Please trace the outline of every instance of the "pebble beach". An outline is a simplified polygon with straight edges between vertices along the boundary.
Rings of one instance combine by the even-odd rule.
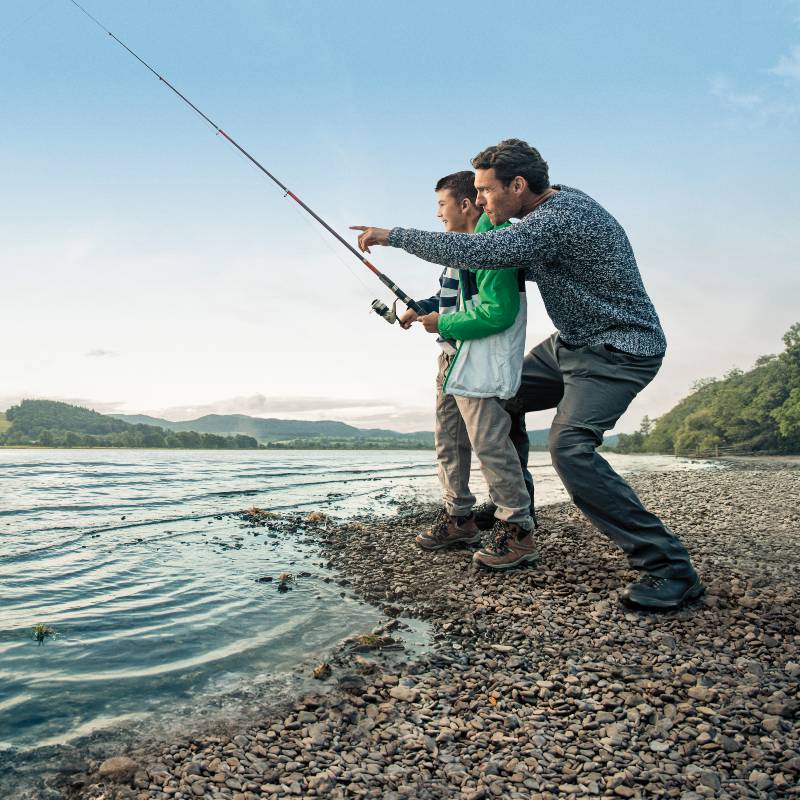
[[[287,797],[478,798],[663,797],[683,799],[800,797],[800,464],[796,460],[733,460],[713,469],[631,476],[630,480],[648,506],[676,530],[689,547],[708,593],[694,605],[665,615],[636,612],[618,604],[619,590],[634,577],[621,555],[568,504],[545,507],[540,514],[540,564],[500,575],[473,569],[470,549],[426,555],[413,545],[413,536],[433,518],[434,507],[403,507],[397,516],[336,521],[320,515],[308,532],[349,591],[384,610],[386,623],[328,656],[313,689],[264,713],[258,721],[192,733],[173,741],[147,742],[103,760],[87,756],[39,797],[96,800],[250,800]],[[421,618],[432,626],[434,644],[421,654],[404,654],[386,646],[399,617]]]

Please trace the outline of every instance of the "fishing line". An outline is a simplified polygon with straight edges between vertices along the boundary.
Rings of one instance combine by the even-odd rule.
[[[324,245],[334,258],[343,266],[359,285],[367,296],[371,296],[372,292],[365,282],[360,276],[342,256],[340,252],[334,248],[333,244],[330,239],[322,235],[322,233],[297,206],[293,205],[291,207],[293,211]]]
[[[357,282],[367,295],[371,295],[372,293],[367,285],[360,276],[333,246],[329,238],[323,236],[318,227],[314,226],[308,216],[302,212],[303,211],[294,204],[290,204],[290,208],[314,234],[325,246],[330,251],[331,255],[337,259]],[[257,172],[257,168],[247,159],[237,151],[234,152],[253,170]]]
[[[76,0],[67,0],[124,49],[211,126],[220,135],[224,138],[242,155],[284,192],[284,197],[289,197],[324,228],[357,258],[400,300],[409,308],[420,314],[424,313],[423,308],[404,292],[386,275],[377,268],[362,254],[243,147],[231,136],[202,111],[164,77],[105,26]],[[376,300],[372,305],[374,310],[390,322],[394,322],[396,318],[394,308],[390,311],[384,304]]]

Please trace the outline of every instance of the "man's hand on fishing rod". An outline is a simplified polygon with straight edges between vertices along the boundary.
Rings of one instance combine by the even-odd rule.
[[[412,309],[408,309],[399,317],[398,321],[401,327],[407,330],[411,328],[413,322],[419,318],[417,313]]]
[[[361,252],[371,253],[370,246],[375,245],[387,245],[391,229],[362,226],[350,226],[351,230],[363,231],[358,237],[358,246]]]
[[[419,317],[417,321],[422,324],[425,330],[430,333],[434,333],[438,334],[439,332],[438,324],[440,316],[438,312],[431,312],[429,314]]]

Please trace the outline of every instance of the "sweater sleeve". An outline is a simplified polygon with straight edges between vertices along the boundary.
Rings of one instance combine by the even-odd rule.
[[[389,246],[400,248],[424,260],[445,266],[471,270],[523,268],[534,268],[543,266],[553,259],[557,246],[557,228],[552,212],[531,214],[516,224],[507,228],[472,234],[447,232],[431,232],[414,229],[393,228],[388,239]]]
[[[492,271],[479,271],[476,280],[481,303],[472,309],[458,311],[440,316],[439,321],[439,331],[442,337],[459,341],[483,338],[507,330],[514,322],[520,309],[520,299],[517,272],[512,270]]]
[[[424,314],[428,314],[439,310],[439,293],[429,298],[422,300],[418,300],[417,303],[422,309]]]

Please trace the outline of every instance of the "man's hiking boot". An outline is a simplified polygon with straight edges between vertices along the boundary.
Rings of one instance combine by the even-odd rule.
[[[474,512],[476,525],[482,531],[488,531],[492,529],[498,521],[495,515],[498,507],[490,501],[482,504],[475,508]],[[534,528],[538,527],[534,507],[533,498],[531,498],[531,503],[530,514],[534,521]]]
[[[628,585],[622,592],[621,599],[627,605],[637,608],[649,610],[670,610],[677,609],[685,603],[696,599],[704,594],[706,589],[693,569],[688,576],[680,578],[668,578],[646,573],[638,580]]]
[[[534,547],[533,530],[527,530],[516,524],[503,521],[499,521],[494,530],[491,543],[477,551],[472,558],[475,563],[495,570],[506,570],[528,562],[536,563],[539,557]]]
[[[497,506],[490,502],[486,502],[475,508],[474,513],[475,522],[479,530],[483,531],[487,531],[493,528],[497,521],[495,514]]]
[[[430,530],[416,536],[415,541],[418,546],[425,550],[431,551],[457,545],[481,543],[481,534],[476,525],[473,513],[460,517],[449,515],[445,511],[441,511]]]

